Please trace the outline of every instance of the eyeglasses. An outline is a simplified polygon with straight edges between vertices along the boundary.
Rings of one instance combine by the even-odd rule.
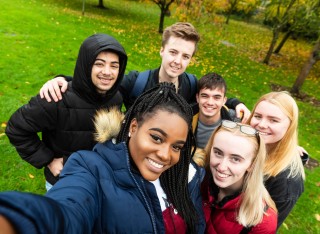
[[[248,125],[243,125],[236,122],[231,121],[227,120],[223,120],[222,122],[222,126],[226,128],[233,129],[237,127],[239,127],[240,131],[245,134],[247,135],[254,136],[259,136],[258,131],[252,127]]]

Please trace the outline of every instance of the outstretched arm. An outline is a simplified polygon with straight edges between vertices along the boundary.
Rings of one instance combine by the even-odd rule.
[[[44,84],[40,90],[40,96],[41,98],[45,98],[48,102],[51,102],[51,96],[55,103],[62,99],[62,97],[61,93],[64,93],[67,89],[68,83],[65,78],[66,77],[58,76],[48,81]]]
[[[16,234],[16,232],[13,226],[9,221],[8,219],[1,215],[0,216],[0,221],[1,233],[6,234]]]

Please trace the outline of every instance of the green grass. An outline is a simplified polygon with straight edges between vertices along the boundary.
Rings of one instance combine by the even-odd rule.
[[[142,70],[158,67],[160,63],[159,49],[162,37],[158,34],[159,9],[154,3],[144,4],[133,1],[104,1],[108,9],[103,10],[96,7],[98,0],[86,0],[85,16],[81,15],[82,1],[76,0],[63,1],[59,0],[0,0],[1,7],[0,12],[0,103],[1,107],[0,118],[1,125],[0,132],[0,191],[9,190],[29,191],[41,194],[45,192],[43,172],[34,168],[20,158],[4,134],[5,125],[13,112],[37,93],[44,82],[58,74],[72,74],[80,44],[87,37],[96,32],[102,32],[110,34],[117,38],[125,47],[129,57],[127,70]],[[226,78],[229,87],[228,96],[234,96],[244,101],[250,109],[260,95],[271,91],[270,83],[291,87],[301,67],[312,47],[304,41],[298,41],[289,40],[281,52],[281,56],[272,56],[270,67],[260,63],[268,48],[271,37],[271,31],[267,28],[254,24],[231,20],[229,25],[216,25],[208,23],[196,25],[202,37],[199,49],[188,71],[193,73],[200,77],[206,73],[212,71],[219,73]],[[278,233],[320,233],[319,222],[316,218],[320,211],[319,167],[312,170],[306,170],[307,177],[304,193]],[[320,160],[319,151],[320,114],[319,108],[310,103],[305,103],[297,100],[300,110],[299,143],[305,147],[313,158]],[[320,62],[314,68],[303,86],[302,91],[320,100],[319,86]],[[172,24],[177,20],[173,18],[165,18],[165,26]],[[227,41],[235,46],[226,46],[222,41]]]

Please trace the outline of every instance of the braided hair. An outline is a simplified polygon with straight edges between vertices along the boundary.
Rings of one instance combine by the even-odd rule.
[[[195,141],[191,127],[193,115],[192,109],[182,96],[176,93],[176,90],[174,84],[165,82],[161,82],[160,84],[148,90],[139,96],[126,114],[119,133],[117,137],[117,142],[128,142],[129,139],[128,134],[131,121],[135,118],[139,124],[143,124],[144,121],[154,116],[160,109],[168,112],[177,114],[185,120],[189,127],[187,139],[182,150],[181,149],[179,162],[161,174],[160,181],[162,187],[167,195],[168,199],[172,203],[186,223],[188,229],[188,233],[196,233],[195,229],[197,221],[197,212],[191,200],[188,188],[188,174],[190,162],[195,149]]]

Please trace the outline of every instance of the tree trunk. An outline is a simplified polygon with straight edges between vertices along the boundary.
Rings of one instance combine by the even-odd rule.
[[[161,9],[160,18],[159,24],[159,28],[158,32],[161,33],[163,33],[163,28],[165,15],[165,11],[162,7]]]
[[[233,0],[235,1],[231,1],[230,4],[230,8],[228,12],[226,22],[224,23],[229,24],[229,20],[231,16],[231,15],[234,11],[235,10],[238,3],[238,0]]]
[[[293,32],[289,30],[284,36],[281,41],[277,47],[274,51],[273,53],[278,54],[279,54],[280,51],[285,43],[291,35],[292,33]]]
[[[270,45],[269,49],[266,56],[263,61],[263,63],[267,64],[268,66],[273,50],[278,38],[279,34],[279,30],[280,30],[279,28],[275,28],[273,31],[273,37],[271,42]]]
[[[99,0],[98,7],[101,8],[105,8],[103,2],[103,0]]]
[[[290,92],[296,95],[298,95],[303,84],[310,71],[315,63],[320,60],[320,37],[319,37],[307,61],[302,68],[293,86],[292,87]]]
[[[175,1],[173,0],[169,0],[169,2],[164,1],[160,0],[153,0],[153,2],[155,2],[159,7],[161,12],[160,15],[159,29],[158,30],[159,33],[163,33],[164,18],[165,18],[166,13],[170,11],[169,10],[170,5]]]
[[[229,24],[229,20],[231,15],[231,11],[229,11],[227,15],[227,18],[225,23],[228,24]]]

